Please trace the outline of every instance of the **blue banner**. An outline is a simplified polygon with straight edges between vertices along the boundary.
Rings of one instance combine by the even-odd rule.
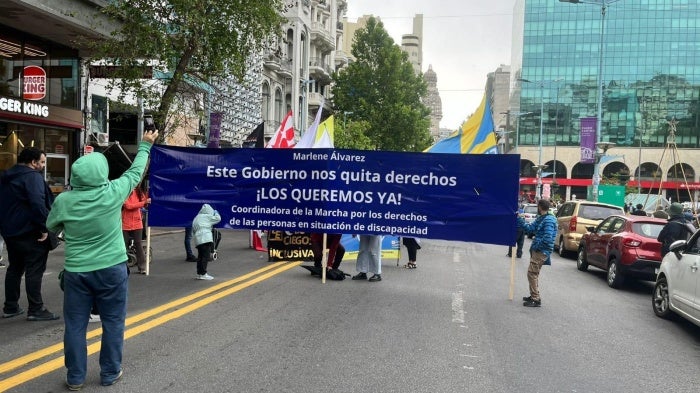
[[[358,234],[377,234],[466,241],[506,245],[515,244],[519,167],[519,155],[469,155],[321,149],[221,149],[154,146],[151,153],[150,174],[150,190],[152,201],[149,211],[149,224],[158,227],[184,227],[190,224],[204,202],[212,205],[222,216],[221,226],[242,229],[274,229],[292,231]]]

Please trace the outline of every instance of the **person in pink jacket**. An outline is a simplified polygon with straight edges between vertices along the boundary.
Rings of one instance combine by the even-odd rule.
[[[150,204],[150,199],[142,183],[135,188],[126,200],[122,208],[122,228],[125,244],[127,249],[131,239],[133,239],[137,262],[138,274],[146,274],[146,265],[145,254],[142,246],[143,224],[141,209]]]

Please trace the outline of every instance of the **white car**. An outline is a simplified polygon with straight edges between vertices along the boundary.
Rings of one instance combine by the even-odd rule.
[[[660,266],[652,298],[652,304],[654,312],[657,316],[664,318],[670,318],[673,311],[700,327],[700,231],[696,231],[689,241],[679,240],[671,244],[669,253],[665,255]]]

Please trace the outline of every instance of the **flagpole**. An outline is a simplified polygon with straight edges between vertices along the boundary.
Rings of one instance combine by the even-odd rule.
[[[322,283],[326,283],[326,274],[328,263],[328,259],[329,251],[327,247],[327,233],[323,233],[323,243],[322,270]]]

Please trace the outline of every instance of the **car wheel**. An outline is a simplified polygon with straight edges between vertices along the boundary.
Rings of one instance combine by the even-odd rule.
[[[616,258],[613,257],[609,262],[608,268],[607,281],[608,285],[612,288],[619,288],[622,284],[624,280],[623,275],[619,272],[619,268],[617,263]]]
[[[585,249],[584,247],[580,247],[577,258],[577,269],[580,271],[587,271],[588,266],[589,266],[586,259],[586,254]]]
[[[668,319],[672,316],[672,312],[669,306],[669,300],[668,285],[665,277],[661,277],[657,279],[654,289],[652,297],[652,304],[654,313],[659,317],[666,319]]]
[[[567,252],[565,248],[563,237],[559,239],[558,246],[558,254],[562,257],[564,257],[565,256]]]

